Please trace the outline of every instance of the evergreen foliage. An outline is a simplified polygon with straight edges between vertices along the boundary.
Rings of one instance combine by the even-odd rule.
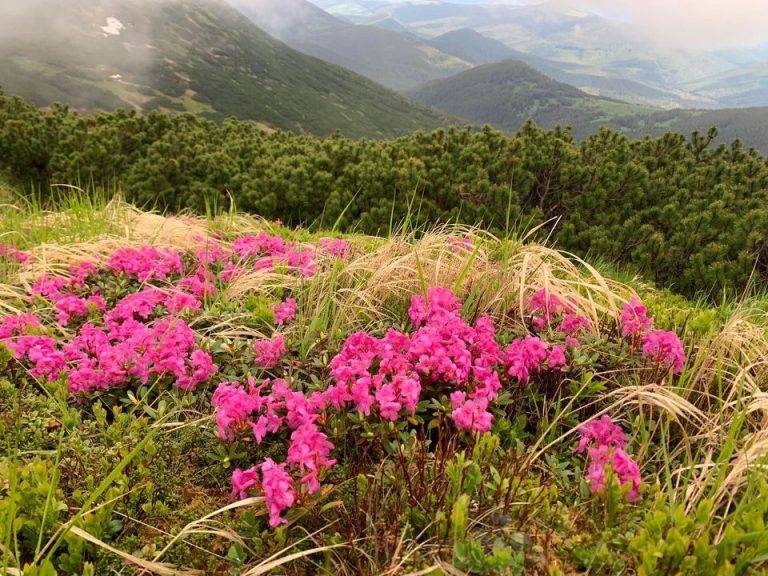
[[[738,141],[729,146],[713,146],[714,131],[706,136],[694,133],[691,139],[671,133],[656,139],[633,140],[605,128],[578,144],[567,129],[543,130],[528,122],[514,137],[491,129],[452,128],[385,141],[353,140],[337,136],[321,138],[284,132],[267,133],[250,121],[227,120],[220,124],[191,115],[138,114],[121,110],[86,117],[59,106],[43,112],[19,99],[0,96],[0,170],[19,183],[45,190],[50,183],[108,186],[119,184],[130,201],[160,209],[204,211],[213,205],[226,207],[233,198],[238,208],[294,225],[305,224],[382,234],[407,217],[413,226],[449,220],[481,225],[498,234],[547,222],[538,232],[544,237],[552,232],[560,248],[624,265],[685,294],[704,292],[716,298],[724,290],[733,294],[748,285],[757,261],[755,280],[763,288],[768,278],[768,163],[755,151],[745,149]]]

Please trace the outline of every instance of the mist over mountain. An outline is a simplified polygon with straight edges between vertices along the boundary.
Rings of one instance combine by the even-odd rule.
[[[7,92],[22,96],[43,107],[58,101],[85,111],[126,107],[142,111],[161,110],[196,113],[218,119],[233,116],[262,123],[267,128],[280,128],[324,134],[337,130],[349,135],[382,137],[404,134],[419,128],[433,128],[446,122],[440,115],[420,107],[353,72],[297,52],[267,34],[234,8],[221,0],[36,0],[24,5],[1,3],[0,8],[0,84]]]
[[[299,51],[347,68],[395,90],[405,90],[434,79],[446,77],[457,72],[470,68],[473,64],[451,54],[444,53],[404,27],[382,27],[384,19],[374,24],[355,24],[334,16],[305,0],[229,0],[232,4],[261,28]]]
[[[433,40],[443,35],[469,29],[518,52],[514,56],[557,80],[574,85],[593,94],[667,108],[718,108],[732,106],[768,105],[768,98],[759,90],[766,76],[757,70],[758,88],[745,77],[725,93],[721,88],[702,86],[708,78],[715,82],[749,66],[759,67],[767,61],[765,43],[746,46],[728,46],[672,43],[649,32],[647,26],[614,16],[620,11],[607,9],[608,3],[567,0],[551,0],[540,2],[449,2],[438,0],[427,2],[395,2],[360,0],[316,0],[318,5],[338,16],[357,22],[367,22],[384,18],[415,33]],[[467,55],[474,48],[466,47],[458,52]],[[476,64],[490,61],[475,60]],[[470,44],[476,40],[466,39]]]

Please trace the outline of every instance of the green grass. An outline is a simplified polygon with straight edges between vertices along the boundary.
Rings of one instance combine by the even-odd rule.
[[[714,306],[656,289],[635,276],[598,264],[595,268],[540,245],[453,226],[434,231],[413,229],[408,217],[390,239],[345,234],[355,250],[350,261],[323,261],[320,274],[305,279],[285,272],[248,274],[207,299],[201,312],[186,318],[221,368],[215,382],[268,374],[256,370],[249,355],[253,339],[272,333],[269,305],[292,295],[299,303],[298,322],[282,328],[291,350],[282,374],[295,386],[307,389],[328,384],[327,364],[349,334],[360,329],[382,334],[389,327],[405,328],[409,297],[435,285],[450,286],[461,297],[466,317],[490,313],[505,340],[525,333],[520,300],[545,284],[593,319],[601,334],[586,338],[561,380],[536,374],[529,386],[505,384],[492,435],[451,435],[438,399],[410,422],[387,423],[360,417],[338,418],[329,423],[340,464],[323,477],[323,490],[298,502],[288,514],[290,525],[274,530],[266,527],[264,504],[258,496],[233,506],[229,499],[228,474],[266,456],[282,458],[287,438],[225,444],[216,437],[211,405],[212,386],[185,393],[159,381],[104,392],[79,403],[68,397],[64,382],[35,381],[0,348],[0,470],[8,482],[0,485],[0,557],[4,566],[38,575],[131,573],[142,568],[158,574],[185,574],[188,567],[207,573],[261,574],[279,566],[287,574],[476,574],[689,574],[761,574],[768,559],[768,487],[763,466],[768,449],[763,428],[768,328],[766,298],[755,297]],[[38,204],[0,208],[1,228],[34,256],[35,271],[58,270],[57,261],[83,254],[100,261],[113,247],[159,241],[184,250],[196,235],[211,233],[225,240],[262,230],[308,245],[335,231],[290,229],[234,211],[211,211],[207,218],[181,219],[141,213],[116,199],[92,198],[72,192],[51,212]],[[579,421],[609,413],[630,436],[630,452],[641,464],[645,486],[638,504],[626,503],[617,485],[593,497],[582,479],[584,459],[573,451]],[[635,292],[649,305],[658,327],[677,331],[685,343],[689,358],[684,372],[677,378],[633,365],[625,348],[615,343],[617,307]],[[106,295],[118,297],[141,287],[106,275],[97,281]],[[462,253],[451,250],[451,236],[470,234],[474,250]],[[47,303],[25,303],[43,316],[51,314]],[[5,286],[17,286],[17,278],[9,273]],[[64,339],[70,327],[55,332]]]

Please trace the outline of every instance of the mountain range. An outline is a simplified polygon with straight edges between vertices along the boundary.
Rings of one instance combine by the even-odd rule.
[[[694,131],[705,133],[714,125],[718,128],[719,135],[718,142],[728,142],[738,139],[768,154],[768,107],[738,108],[713,110],[689,109],[664,110],[589,94],[573,86],[551,79],[519,60],[508,60],[479,66],[446,79],[437,80],[409,93],[413,99],[475,124],[489,124],[509,132],[515,132],[529,119],[546,128],[571,126],[576,139],[582,139],[597,131],[602,126],[608,126],[634,137],[657,135],[670,131],[679,132],[687,135]]]
[[[520,59],[557,80],[566,82],[593,94],[619,98],[626,101],[668,108],[675,107],[715,108],[744,105],[768,105],[768,92],[764,89],[768,80],[768,47],[764,45],[746,49],[695,50],[665,47],[635,30],[625,23],[573,8],[566,0],[546,0],[533,4],[519,5],[503,2],[466,2],[437,0],[388,2],[381,0],[315,0],[317,4],[337,16],[360,24],[387,20],[425,38],[434,38],[446,33],[466,28],[498,41],[526,56]],[[728,81],[729,74],[748,67],[756,74],[745,86],[735,86]],[[762,86],[762,99],[755,97],[755,85]],[[752,94],[751,98],[739,99],[742,90]]]
[[[355,24],[331,15],[305,0],[230,0],[236,7],[262,29],[297,50],[347,68],[395,90],[407,90],[431,80],[445,77],[472,67],[474,63],[440,50],[418,36],[406,30],[389,29],[380,25]]]
[[[565,7],[561,0],[523,6],[478,0],[454,1],[308,0],[34,0],[0,4],[0,87],[44,107],[58,101],[84,111],[125,107],[144,112],[155,110],[193,113],[220,120],[230,116],[254,121],[265,130],[282,129],[323,135],[336,131],[352,137],[387,138],[455,123],[489,124],[512,133],[531,117],[542,126],[570,125],[579,139],[606,125],[637,137],[672,130],[688,132],[718,125],[723,140],[738,137],[768,153],[768,107],[768,69],[768,48],[693,52],[658,47],[620,22]]]

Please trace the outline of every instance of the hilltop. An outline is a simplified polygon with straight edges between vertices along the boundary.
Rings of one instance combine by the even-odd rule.
[[[550,128],[556,125],[572,127],[576,138],[583,138],[593,133],[602,125],[611,125],[620,119],[648,112],[654,109],[611,99],[590,95],[572,86],[554,80],[518,60],[506,60],[502,62],[479,66],[446,79],[435,81],[409,93],[417,101],[478,124],[489,124],[510,132],[518,131],[530,118],[540,126]]]

